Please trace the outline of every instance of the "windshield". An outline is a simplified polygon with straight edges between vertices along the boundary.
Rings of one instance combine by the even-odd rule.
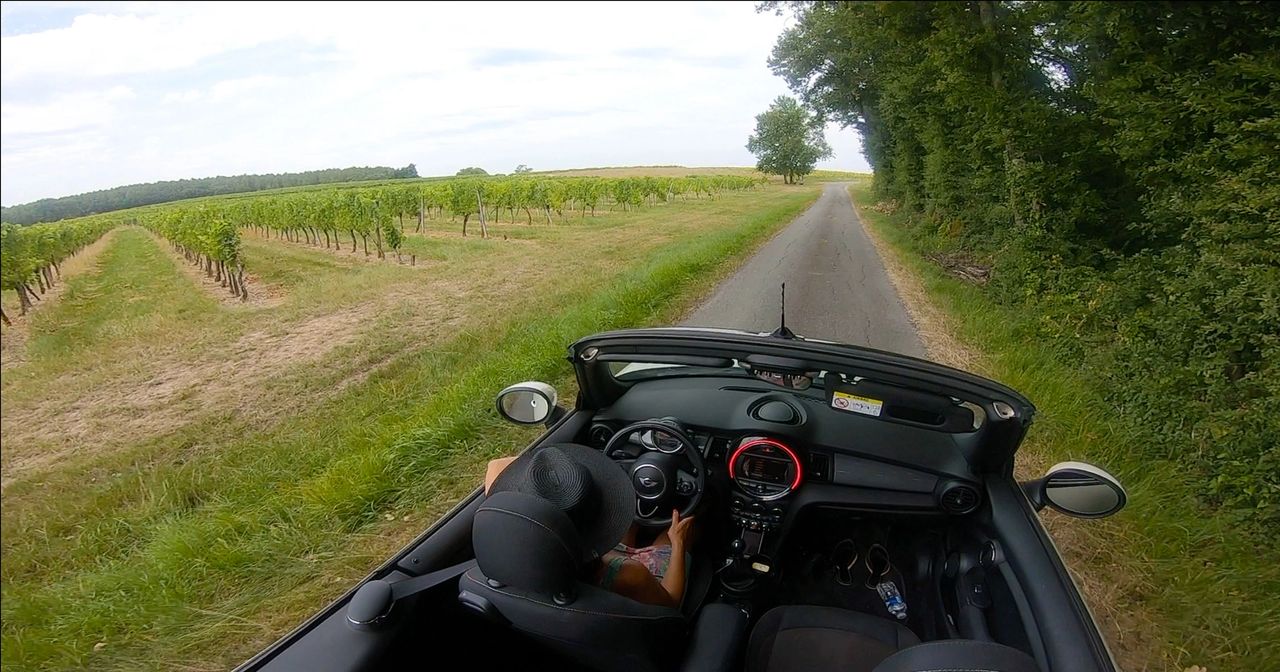
[[[806,389],[812,386],[822,387],[827,371],[808,372],[787,372],[768,370],[753,366],[734,358],[728,366],[710,366],[671,362],[657,362],[638,359],[634,361],[608,361],[608,370],[613,377],[620,382],[627,383],[660,378],[703,376],[730,376],[755,378],[777,386],[792,389]]]
[[[747,376],[752,375],[744,365],[735,359],[729,367],[712,367],[675,363],[666,363],[643,361],[616,361],[608,363],[609,372],[616,379],[624,382],[663,377],[714,375],[734,376],[739,375]]]

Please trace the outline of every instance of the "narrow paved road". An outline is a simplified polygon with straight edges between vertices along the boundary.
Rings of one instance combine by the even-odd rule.
[[[778,327],[780,284],[787,283],[787,326],[802,336],[854,344],[916,356],[925,355],[919,337],[852,205],[845,183],[829,183],[816,203],[760,249],[703,304],[688,317],[683,324],[769,332]]]

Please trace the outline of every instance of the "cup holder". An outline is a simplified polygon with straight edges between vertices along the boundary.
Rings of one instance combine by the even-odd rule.
[[[738,596],[743,596],[749,594],[754,589],[757,584],[757,578],[749,574],[739,576],[722,576],[720,580],[722,587],[726,593]]]
[[[761,580],[770,576],[771,559],[758,554],[749,560],[740,560],[720,575],[720,582],[726,594],[739,597],[748,595],[759,586]]]

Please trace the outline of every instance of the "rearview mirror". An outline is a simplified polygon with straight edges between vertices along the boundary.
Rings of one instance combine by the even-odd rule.
[[[528,381],[509,386],[497,394],[497,410],[507,420],[518,424],[531,425],[551,422],[563,415],[563,409],[557,408],[557,394],[554,388],[544,382]]]
[[[1064,462],[1051,467],[1043,478],[1023,484],[1024,491],[1038,511],[1047,505],[1066,514],[1083,518],[1099,518],[1112,515],[1124,507],[1127,501],[1127,494],[1116,478],[1104,470],[1089,464],[1077,462]]]

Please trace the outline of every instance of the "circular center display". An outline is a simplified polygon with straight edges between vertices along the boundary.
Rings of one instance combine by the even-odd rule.
[[[729,474],[736,484],[746,493],[760,499],[776,499],[786,495],[799,486],[802,478],[801,462],[793,450],[781,442],[770,439],[757,438],[744,441],[733,453],[729,461]]]

